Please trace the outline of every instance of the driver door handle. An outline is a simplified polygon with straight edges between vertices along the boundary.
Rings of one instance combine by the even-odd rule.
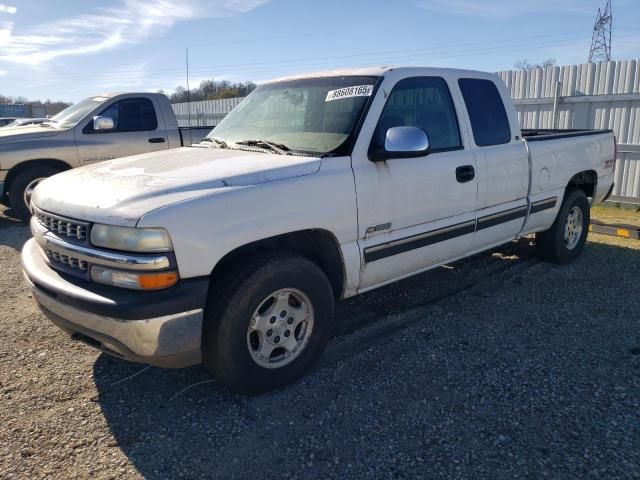
[[[460,166],[456,168],[456,178],[459,183],[463,183],[471,181],[475,178],[475,168],[471,165],[463,165],[465,166]]]
[[[163,143],[165,142],[165,138],[161,137],[156,137],[158,138],[149,138],[148,141],[150,143]]]

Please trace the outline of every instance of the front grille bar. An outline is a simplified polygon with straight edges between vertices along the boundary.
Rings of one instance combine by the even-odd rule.
[[[38,235],[34,237],[44,251],[69,257],[75,261],[94,265],[131,270],[146,270],[150,271],[168,269],[171,265],[169,258],[165,255],[158,255],[154,254],[148,255],[124,254],[104,251],[77,245],[72,245],[46,233],[43,235]]]
[[[89,228],[89,223],[75,220],[69,219],[45,212],[35,207],[33,207],[34,214],[40,224],[50,231],[59,235],[83,242],[87,242],[87,236]]]
[[[88,270],[88,264],[86,261],[66,255],[50,249],[46,249],[45,252],[50,259],[56,262],[60,263],[73,269],[78,270],[85,272]]]

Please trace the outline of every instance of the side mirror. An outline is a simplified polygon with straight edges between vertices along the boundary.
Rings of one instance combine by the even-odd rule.
[[[428,154],[430,149],[429,139],[427,134],[423,129],[412,126],[400,126],[389,128],[386,133],[385,138],[384,148],[374,151],[372,157],[372,161],[384,161],[393,158],[412,158],[424,156]]]
[[[98,116],[93,117],[93,131],[108,131],[114,129],[114,122],[112,118],[108,117]]]

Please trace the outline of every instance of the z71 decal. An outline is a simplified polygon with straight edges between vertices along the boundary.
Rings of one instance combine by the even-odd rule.
[[[377,233],[388,230],[390,229],[392,224],[390,222],[382,224],[366,228],[365,237],[371,236]]]
[[[363,96],[366,97],[371,96],[373,91],[373,85],[361,85],[359,86],[346,87],[341,89],[333,90],[328,92],[326,97],[325,102],[347,98]]]

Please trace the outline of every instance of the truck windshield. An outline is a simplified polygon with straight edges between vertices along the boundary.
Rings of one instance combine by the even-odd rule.
[[[54,126],[65,128],[69,128],[74,126],[93,110],[108,99],[107,97],[92,97],[83,100],[63,110],[49,120],[56,125]]]
[[[367,103],[373,92],[377,77],[350,76],[303,79],[271,83],[260,86],[244,100],[208,135],[219,144],[231,147],[238,145],[265,147],[269,144],[274,145],[287,152],[303,152],[317,154],[324,154],[336,151],[353,133]]]

